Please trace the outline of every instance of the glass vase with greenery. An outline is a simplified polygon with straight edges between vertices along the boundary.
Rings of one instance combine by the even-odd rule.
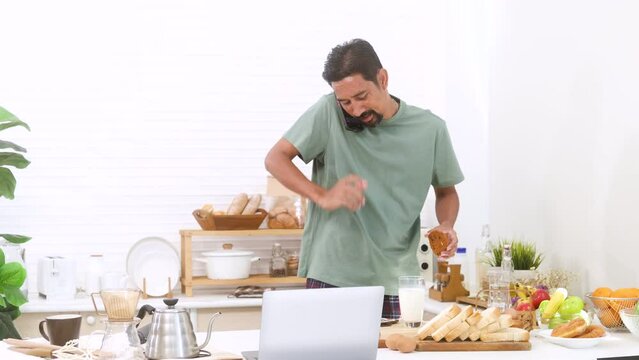
[[[528,242],[522,240],[516,239],[509,240],[505,239],[500,239],[498,243],[491,249],[492,256],[487,259],[490,266],[497,267],[501,266],[503,247],[506,244],[511,244],[512,259],[514,270],[534,270],[538,269],[543,260],[543,254],[538,253],[534,243]]]
[[[25,268],[20,262],[14,261],[7,262],[4,251],[0,247],[0,340],[8,337],[21,338],[12,323],[20,314],[19,307],[28,301],[20,289],[25,281],[27,273]],[[16,185],[16,180],[10,168],[23,169],[31,163],[21,153],[25,153],[26,149],[12,142],[0,139],[0,198],[13,199]],[[4,108],[0,107],[0,131],[19,126],[29,130],[29,126]],[[0,243],[22,244],[32,238],[22,235],[0,233]]]

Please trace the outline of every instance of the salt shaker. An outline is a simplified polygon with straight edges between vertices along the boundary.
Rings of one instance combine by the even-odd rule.
[[[285,256],[280,244],[274,242],[272,250],[272,257],[270,262],[270,266],[269,268],[271,277],[283,277],[287,276],[287,264]]]

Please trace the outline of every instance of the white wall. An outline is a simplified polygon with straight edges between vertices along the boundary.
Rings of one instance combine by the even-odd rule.
[[[543,266],[568,269],[579,274],[580,278],[573,290],[581,294],[600,286],[619,287],[636,287],[639,282],[637,223],[639,164],[639,127],[636,114],[639,54],[639,43],[635,40],[639,29],[635,16],[639,11],[639,3],[631,1],[552,1],[520,2],[498,1],[496,8],[496,43],[491,76],[490,109],[490,165],[491,183],[490,217],[496,234],[503,236],[519,235],[536,242],[548,258]]]
[[[463,206],[457,228],[463,242],[473,242],[487,216],[487,192],[485,119],[478,115],[477,104],[465,104],[470,97],[456,69],[470,66],[471,60],[448,62],[459,50],[450,51],[446,38],[467,37],[446,23],[460,10],[437,1],[404,0],[392,4],[375,0],[305,2],[287,1],[244,1],[223,2],[203,1],[112,1],[99,3],[82,1],[20,1],[3,3],[0,25],[0,103],[32,126],[31,134],[15,128],[0,135],[26,147],[31,166],[15,172],[18,179],[15,201],[1,200],[0,231],[34,236],[27,246],[30,274],[34,274],[36,260],[43,255],[64,254],[86,257],[89,253],[103,253],[114,267],[121,267],[129,247],[140,238],[155,235],[179,244],[178,229],[197,227],[190,211],[208,202],[224,209],[236,193],[264,191],[266,174],[262,160],[270,147],[310,104],[331,89],[320,79],[325,57],[334,45],[357,36],[371,41],[390,74],[390,91],[412,104],[430,109],[446,119],[467,180],[460,188]]]

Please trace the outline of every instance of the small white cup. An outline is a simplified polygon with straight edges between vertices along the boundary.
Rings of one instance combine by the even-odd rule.
[[[420,327],[422,322],[423,316],[426,293],[425,282],[422,276],[400,276],[399,279],[399,291],[398,289],[401,314],[401,318],[407,327],[414,328]]]
[[[127,283],[128,277],[126,273],[120,272],[105,272],[101,277],[101,290],[110,289],[123,289],[127,287]]]

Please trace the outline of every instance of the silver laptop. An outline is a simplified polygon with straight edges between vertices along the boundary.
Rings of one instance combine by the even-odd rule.
[[[323,360],[327,359],[338,360],[370,360],[376,358],[384,291],[381,285],[371,287],[359,287],[265,291],[263,299],[259,347],[259,351],[243,352],[242,355],[248,360]]]

